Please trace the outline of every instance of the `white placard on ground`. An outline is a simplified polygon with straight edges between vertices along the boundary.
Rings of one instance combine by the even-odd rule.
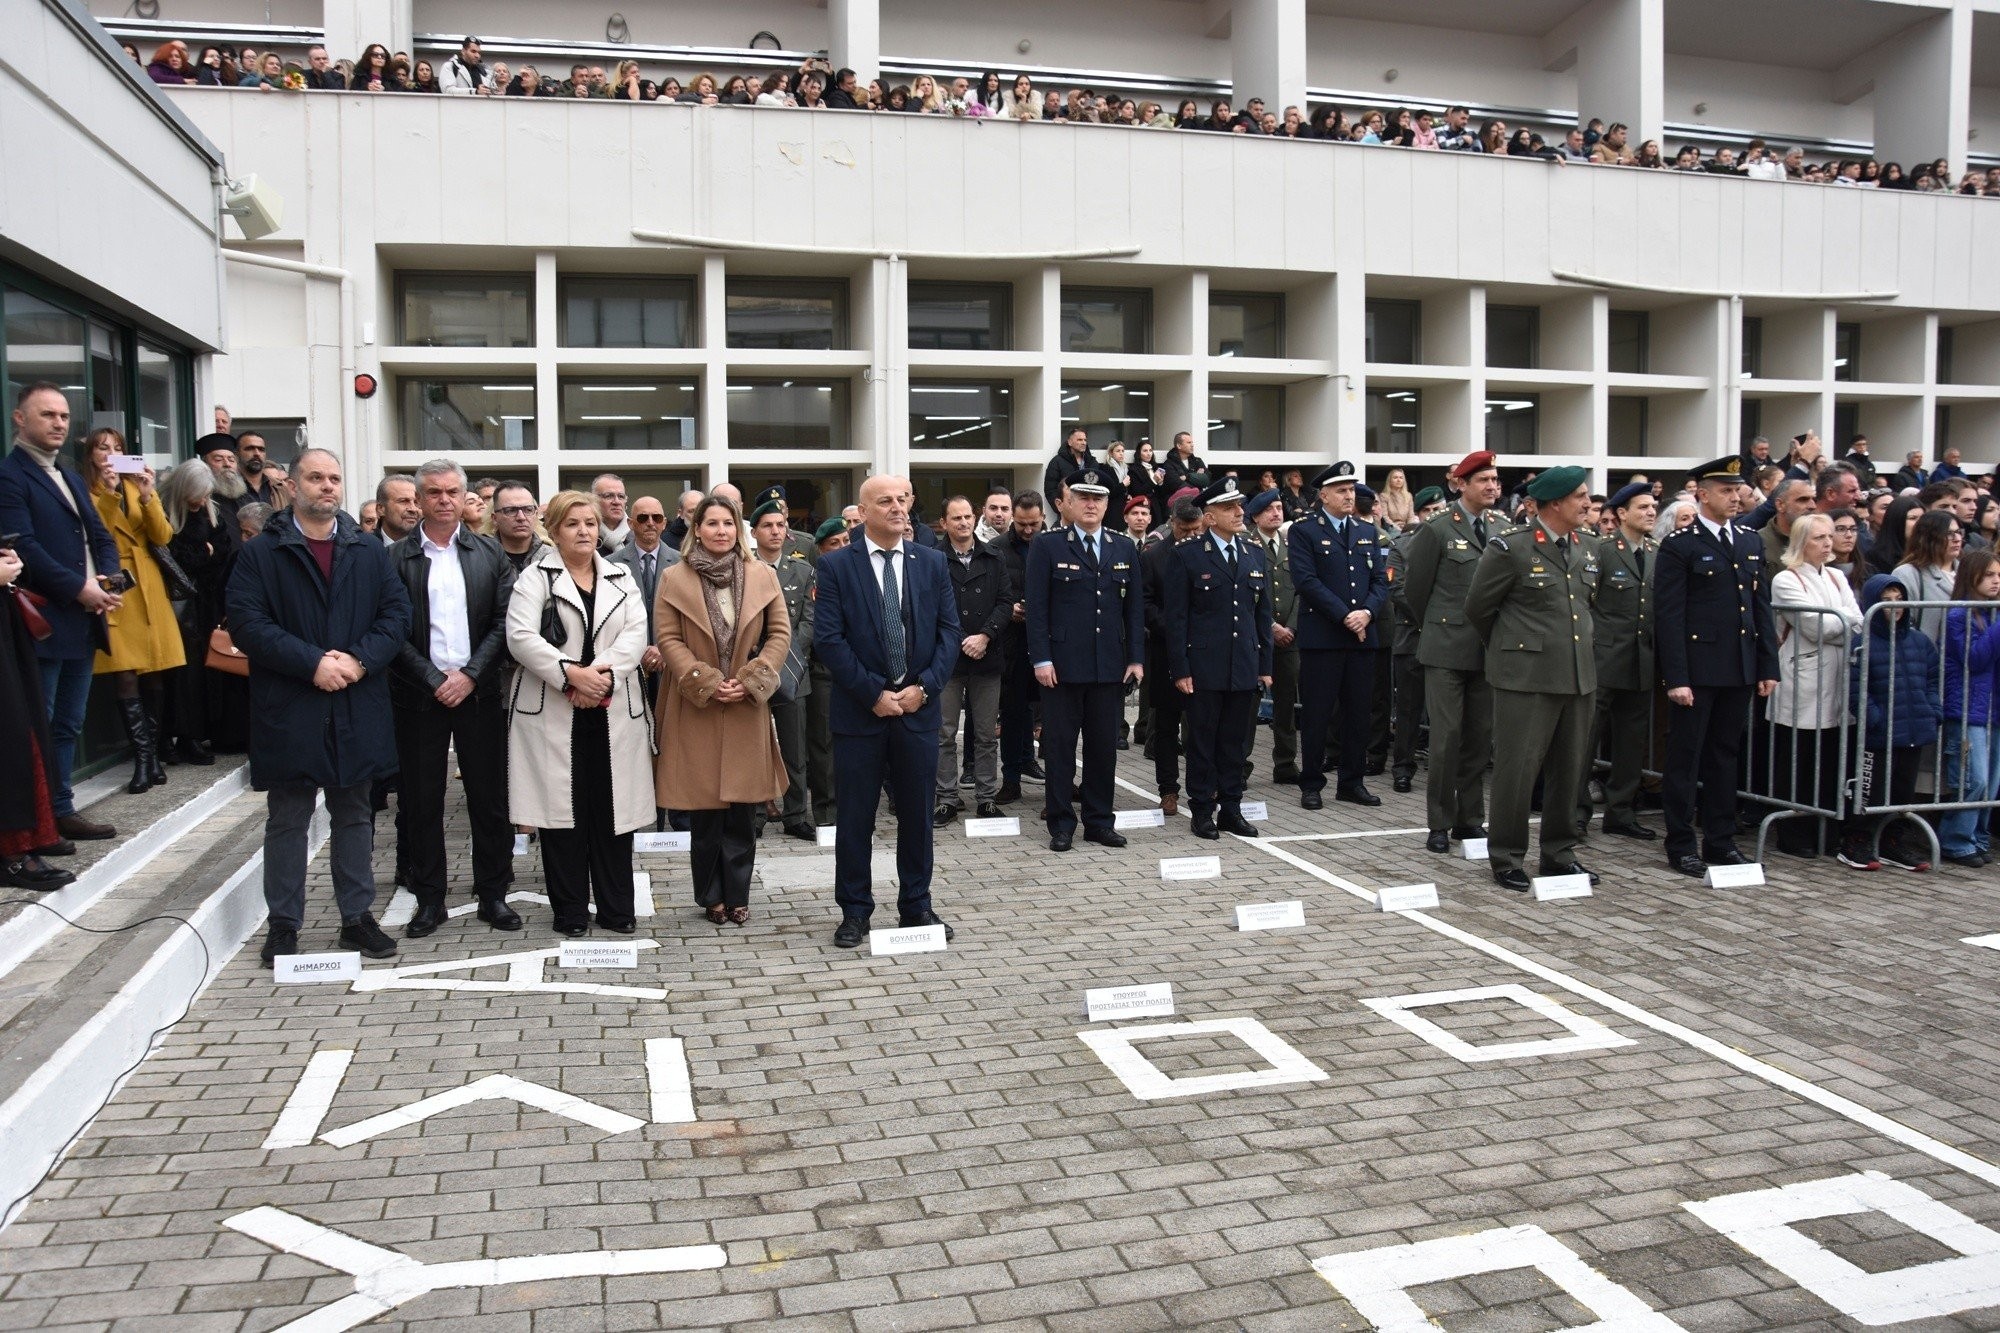
[[[1301,901],[1284,902],[1238,905],[1235,910],[1238,931],[1256,931],[1305,925]]]
[[[303,984],[337,982],[347,983],[359,979],[362,974],[361,959],[359,952],[338,952],[310,954],[280,955],[273,962],[273,980],[278,984]]]
[[[530,835],[523,833],[518,833],[514,836],[512,856],[523,857],[530,854]]]
[[[1157,807],[1152,809],[1124,810],[1114,812],[1114,829],[1156,827],[1164,827],[1166,820],[1165,812]]]
[[[994,817],[990,818],[969,818],[963,821],[967,838],[981,838],[1018,836],[1022,831],[1019,817]]]
[[[870,953],[877,956],[940,951],[946,950],[947,945],[942,924],[917,927],[870,931]]]
[[[1379,911],[1388,912],[1418,910],[1439,907],[1439,899],[1435,883],[1421,883],[1380,889],[1376,895],[1376,905]]]
[[[1593,895],[1588,873],[1578,873],[1552,876],[1535,876],[1531,881],[1533,898],[1540,901],[1587,897]]]
[[[634,838],[634,852],[639,853],[665,853],[691,851],[691,834],[686,832],[649,832],[635,833]]]
[[[1218,878],[1222,872],[1220,856],[1165,858],[1159,862],[1161,878],[1167,880],[1194,880]]]
[[[638,944],[634,942],[566,942],[559,946],[558,965],[565,968],[633,969],[637,967]]]
[[[1488,838],[1469,838],[1463,840],[1461,845],[1463,858],[1469,861],[1484,861],[1489,859],[1488,844]]]
[[[1246,821],[1254,823],[1267,821],[1269,817],[1268,803],[1264,801],[1245,801],[1240,803],[1239,809],[1242,816]]]
[[[1747,863],[1738,865],[1712,865],[1708,867],[1704,883],[1711,888],[1740,888],[1764,886],[1766,882],[1763,866],[1759,863]]]
[[[1175,1013],[1171,982],[1132,986],[1088,989],[1085,996],[1087,1021],[1095,1022],[1142,1017],[1171,1016]]]
[[[816,826],[816,839],[818,847],[827,848],[835,848],[837,841],[836,835],[837,831],[836,826]]]

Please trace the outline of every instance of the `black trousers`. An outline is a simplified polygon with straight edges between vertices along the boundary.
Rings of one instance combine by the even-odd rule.
[[[689,810],[692,884],[696,905],[705,908],[720,904],[726,907],[747,907],[756,849],[755,818],[763,806],[751,803],[736,803],[721,809]]]
[[[1180,765],[1183,731],[1189,697],[1174,690],[1170,697],[1157,697],[1153,703],[1151,741],[1157,790],[1163,796],[1181,792]],[[1150,695],[1151,685],[1144,691]]]
[[[574,828],[540,830],[546,888],[556,929],[586,925],[594,895],[598,925],[627,930],[635,924],[632,834],[615,833],[607,715],[604,709],[576,709],[573,714],[571,756],[572,811]]]
[[[1373,673],[1369,738],[1366,753],[1370,763],[1386,763],[1392,744],[1393,685],[1392,654],[1386,648],[1377,650],[1375,669]],[[1384,633],[1385,643],[1389,636]]]
[[[409,891],[421,902],[442,902],[447,894],[447,861],[444,822],[446,783],[451,750],[455,747],[472,835],[473,888],[481,901],[504,900],[511,872],[513,831],[508,816],[504,694],[498,690],[471,695],[456,708],[447,708],[430,698],[414,704],[399,701],[394,709],[399,760],[398,799]]]
[[[1302,791],[1319,792],[1326,786],[1328,728],[1337,720],[1339,725],[1337,781],[1342,788],[1358,784],[1364,779],[1377,652],[1373,649],[1348,651],[1302,650],[1299,693],[1301,700],[1300,771],[1299,786]]]
[[[1123,715],[1123,683],[1116,682],[1063,684],[1042,690],[1048,826],[1052,832],[1073,832],[1079,820],[1073,799],[1078,785],[1074,779],[1079,737],[1082,743],[1081,820],[1087,831],[1110,831],[1113,827],[1113,794],[1119,725]]]
[[[1198,813],[1211,813],[1218,803],[1226,810],[1237,810],[1245,791],[1245,774],[1259,695],[1258,691],[1197,691],[1187,697],[1188,735],[1188,785],[1192,809]]]
[[[787,771],[788,786],[781,803],[781,819],[786,824],[808,821],[810,807],[808,792],[808,701],[811,695],[782,702],[772,701],[771,712],[783,762]]]
[[[1391,769],[1393,777],[1413,779],[1416,771],[1416,756],[1425,700],[1425,671],[1414,653],[1392,655],[1390,669],[1393,680],[1394,728]]]
[[[1698,854],[1701,850],[1735,846],[1739,760],[1755,686],[1722,687],[1693,687],[1694,702],[1689,708],[1670,704],[1662,791],[1666,832],[1664,849],[1669,859]],[[1697,812],[1699,816],[1700,841],[1697,845]]]
[[[879,731],[861,735],[834,735],[835,766],[840,776],[836,817],[835,898],[843,916],[868,920],[876,906],[872,886],[872,838],[885,780],[889,784],[897,823],[897,866],[899,919],[908,920],[930,912],[934,851],[932,816],[940,743],[937,729],[915,730],[892,718]]]
[[[1027,662],[1024,648],[1019,650],[1010,641],[1007,661],[1003,669],[1000,714],[1002,783],[1018,785],[1025,770],[1034,760],[1034,707],[1039,687]]]

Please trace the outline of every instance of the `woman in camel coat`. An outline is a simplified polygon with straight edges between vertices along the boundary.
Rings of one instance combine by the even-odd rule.
[[[656,782],[658,806],[690,812],[692,876],[695,899],[712,923],[747,922],[749,885],[754,865],[756,811],[785,792],[787,779],[769,707],[789,648],[790,628],[782,593],[773,569],[751,557],[740,510],[728,497],[709,496],[694,510],[679,562],[661,573],[655,603],[655,635],[663,660],[658,711],[660,722]]]

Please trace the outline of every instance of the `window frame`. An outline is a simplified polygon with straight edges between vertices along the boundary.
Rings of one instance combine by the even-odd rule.
[[[906,286],[906,327],[908,334],[908,346],[911,350],[946,352],[986,352],[1014,350],[1013,323],[1013,285],[1007,282],[987,283],[965,281],[911,279]],[[995,307],[987,332],[992,341],[989,346],[955,346],[937,342],[919,342],[917,336],[916,309],[923,303],[922,292],[936,293],[932,300],[943,300],[945,292],[953,290],[976,296],[983,292]]]
[[[1153,350],[1154,302],[1152,288],[1082,285],[1065,285],[1060,288],[1058,303],[1057,352],[1068,355],[1151,355]],[[1114,349],[1070,346],[1062,327],[1072,304],[1084,304],[1095,298],[1135,299],[1139,305],[1139,347],[1124,346]],[[1126,310],[1122,315],[1127,336],[1131,331],[1132,314]]]
[[[506,270],[446,270],[413,269],[395,271],[394,292],[397,346],[466,351],[520,351],[534,348],[537,344],[535,275],[532,271]],[[410,285],[412,281],[445,280],[452,279],[477,280],[504,279],[522,284],[526,302],[525,340],[518,343],[496,345],[490,343],[474,345],[410,341],[409,312]]]
[[[772,278],[745,275],[725,277],[723,297],[723,350],[750,351],[852,351],[851,294],[848,279],[838,277]],[[734,301],[740,296],[812,297],[820,289],[818,294],[830,298],[832,326],[827,347],[800,346],[795,344],[758,344],[739,342],[731,325]]]
[[[1014,402],[1018,388],[1013,380],[963,377],[939,377],[926,375],[922,378],[913,378],[909,384],[910,407],[907,417],[911,450],[966,449],[997,452],[1013,450],[1017,420]],[[945,437],[931,437],[919,441],[917,429],[919,417],[915,407],[918,395],[964,389],[1005,394],[1007,398],[1006,425],[1003,433],[995,425],[967,428],[966,435],[982,428],[992,442],[987,444],[947,442]],[[934,415],[929,420],[945,419]]]
[[[612,274],[583,272],[571,273],[558,274],[557,295],[557,347],[567,349],[594,350],[639,350],[668,351],[700,348],[702,335],[699,285],[692,276],[677,274]],[[580,343],[572,340],[570,315],[571,285],[578,283],[642,283],[672,284],[683,290],[685,308],[680,341],[671,343],[607,343],[603,341]]]
[[[1209,294],[1209,342],[1206,352],[1212,358],[1245,359],[1281,359],[1285,358],[1286,307],[1285,292],[1225,291],[1211,290]],[[1238,306],[1248,311],[1252,303],[1270,302],[1273,307],[1270,321],[1272,348],[1269,352],[1228,352],[1217,349],[1215,311],[1218,306]]]

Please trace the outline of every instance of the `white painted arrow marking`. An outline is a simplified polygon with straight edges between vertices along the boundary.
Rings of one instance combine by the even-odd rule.
[[[576,993],[664,1000],[667,992],[660,988],[636,987],[572,981],[549,981],[544,978],[545,965],[559,956],[559,947],[436,963],[364,970],[362,977],[351,986],[354,993],[395,989],[513,993]],[[504,982],[446,977],[448,973],[465,972],[506,965],[508,972]],[[657,940],[641,939],[633,942],[641,949],[658,948]]]
[[[322,1135],[320,1140],[342,1148],[423,1121],[437,1115],[481,1100],[513,1100],[614,1134],[641,1127],[645,1122],[570,1094],[509,1075],[495,1074]]]
[[[312,1057],[262,1146],[264,1150],[306,1146],[316,1137],[354,1055],[354,1050],[319,1050]]]

